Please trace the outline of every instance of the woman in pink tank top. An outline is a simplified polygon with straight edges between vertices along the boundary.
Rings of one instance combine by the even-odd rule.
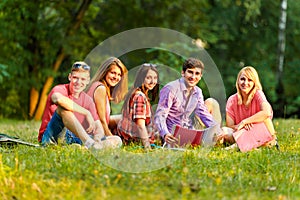
[[[110,116],[111,111],[110,106],[111,101],[118,103],[122,101],[128,90],[128,85],[127,70],[125,66],[119,59],[114,57],[110,57],[99,67],[92,79],[86,90],[88,95],[90,95],[94,100],[98,115],[103,127],[106,136],[113,135],[112,130],[116,129],[117,124],[121,117],[121,115],[114,115]]]

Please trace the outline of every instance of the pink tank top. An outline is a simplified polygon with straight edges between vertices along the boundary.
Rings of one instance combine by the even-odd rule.
[[[88,89],[87,94],[93,98],[94,101],[94,93],[97,87],[101,86],[105,87],[104,84],[98,81],[96,82],[94,82],[91,86],[89,90]],[[107,124],[109,124],[110,114],[110,104],[108,96],[106,94],[106,113],[105,113]]]

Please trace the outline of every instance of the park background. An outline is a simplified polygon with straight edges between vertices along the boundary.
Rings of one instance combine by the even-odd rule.
[[[252,65],[258,70],[264,91],[274,110],[274,125],[278,135],[280,151],[273,148],[263,148],[246,153],[235,151],[224,151],[224,148],[216,147],[205,153],[201,147],[187,151],[178,159],[171,164],[158,170],[149,171],[142,173],[130,173],[107,166],[100,157],[96,156],[87,150],[70,145],[61,145],[45,148],[36,148],[20,145],[7,147],[0,145],[0,199],[154,199],[276,199],[281,200],[300,199],[300,165],[299,161],[300,141],[300,115],[299,70],[300,58],[299,49],[300,31],[299,0],[290,1],[284,0],[113,0],[106,1],[94,0],[39,0],[33,1],[1,0],[0,8],[0,131],[12,136],[17,136],[28,142],[37,143],[37,135],[45,99],[53,85],[68,82],[67,75],[73,62],[77,60],[83,60],[92,49],[103,41],[126,30],[145,27],[158,27],[178,31],[197,41],[202,41],[202,45],[216,64],[223,78],[227,97],[235,92],[235,82],[238,71],[245,65]],[[183,58],[168,52],[157,49],[140,49],[126,54],[119,57],[129,69],[145,62],[161,63],[172,67],[179,72]],[[116,164],[138,167],[131,159],[114,157]],[[137,146],[128,146],[120,150],[127,152],[140,153],[144,152]],[[177,43],[170,46],[192,51],[188,45]],[[206,97],[210,96],[202,80],[200,84]],[[145,162],[141,169],[149,167],[150,163]],[[152,153],[161,153],[160,148]]]
[[[156,27],[172,29],[198,41],[202,41],[202,46],[209,54],[220,71],[226,90],[227,97],[235,92],[235,82],[238,71],[244,66],[249,65],[253,66],[257,69],[260,76],[264,91],[274,110],[274,117],[279,118],[299,118],[300,104],[299,82],[300,48],[298,44],[300,39],[300,18],[298,14],[300,7],[298,1],[289,1],[286,9],[281,3],[288,1],[256,0],[209,0],[185,1],[175,0],[155,1],[147,0],[141,1],[131,0],[117,1],[113,0],[107,1],[92,0],[74,1],[4,1],[0,2],[0,46],[0,101],[0,118],[32,119],[40,120],[48,93],[55,84],[68,82],[67,75],[73,62],[84,59],[92,49],[108,38],[126,30],[144,27]],[[165,51],[146,49],[141,49],[122,55],[120,58],[125,64],[130,69],[144,62],[155,62],[170,66],[180,71],[183,58]],[[188,49],[187,45],[178,43],[176,48]],[[210,95],[203,86],[205,98]],[[206,86],[202,80],[200,84]],[[118,48],[117,45],[111,48]]]

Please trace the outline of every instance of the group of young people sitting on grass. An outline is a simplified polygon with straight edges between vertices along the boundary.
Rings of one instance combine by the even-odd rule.
[[[159,73],[156,64],[143,63],[139,68],[132,86],[128,91],[127,67],[117,58],[111,56],[101,64],[94,76],[90,79],[91,66],[81,61],[74,63],[68,76],[69,83],[55,86],[49,93],[38,136],[38,140],[42,145],[57,144],[60,138],[64,139],[67,144],[79,144],[92,149],[118,148],[125,144],[133,142],[141,142],[145,150],[151,149],[156,140],[160,140],[170,145],[179,141],[173,134],[171,129],[176,125],[190,129],[195,129],[193,116],[196,116],[207,129],[214,126],[223,126],[218,102],[212,98],[204,99],[202,91],[197,85],[202,78],[204,67],[203,62],[195,58],[187,58],[182,65],[181,77],[167,84],[159,92]],[[235,146],[234,133],[243,129],[250,130],[258,124],[264,124],[273,139],[263,145],[273,146],[277,144],[277,140],[272,120],[272,107],[264,95],[257,71],[251,65],[241,69],[237,76],[236,83],[237,92],[228,98],[226,106],[226,129],[220,128],[215,140],[221,141],[225,144]],[[111,115],[111,102],[119,103],[124,100],[123,106],[120,115]],[[151,103],[158,99],[158,105],[154,113]]]

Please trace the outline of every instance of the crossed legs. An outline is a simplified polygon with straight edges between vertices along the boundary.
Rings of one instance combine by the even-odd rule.
[[[43,145],[46,145],[50,143],[57,143],[59,137],[64,127],[65,127],[73,133],[84,143],[91,139],[73,113],[74,112],[68,111],[60,107],[59,106],[49,122],[47,127],[43,135],[42,142]]]

